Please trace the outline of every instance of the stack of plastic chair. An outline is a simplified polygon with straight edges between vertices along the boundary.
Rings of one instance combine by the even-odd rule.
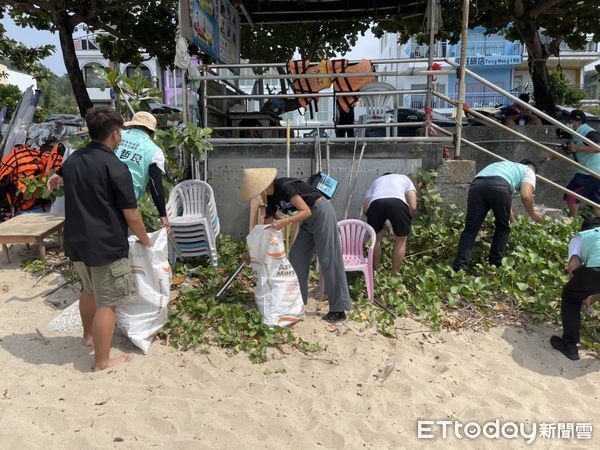
[[[362,271],[365,277],[368,300],[373,301],[374,297],[373,262],[373,255],[375,244],[376,234],[373,228],[368,224],[360,220],[353,219],[343,220],[338,222],[338,228],[345,271]],[[324,294],[324,282],[321,275],[320,284],[320,297],[323,298]],[[370,237],[369,247],[365,256],[365,238]]]
[[[216,267],[218,263],[216,243],[216,238],[221,230],[213,191],[208,183],[198,180],[187,180],[175,186],[171,192],[166,208],[168,217],[172,230],[171,239],[178,248],[174,249],[176,256],[172,254],[173,264],[177,256],[184,258],[205,255],[209,257],[213,266]]]

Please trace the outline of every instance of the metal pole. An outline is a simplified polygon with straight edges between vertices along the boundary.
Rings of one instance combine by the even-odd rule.
[[[266,94],[248,94],[243,96],[244,99],[259,99],[282,98],[328,98],[332,96],[332,92],[326,92],[324,93],[314,93],[292,94],[288,93]],[[382,91],[364,92],[359,91],[349,92],[337,92],[335,95],[339,97],[345,96],[346,97],[361,97],[378,96],[383,94],[388,95],[405,94],[426,93],[426,89],[412,89],[410,90]],[[211,95],[210,99],[240,99],[241,96],[231,94],[227,95]]]
[[[471,77],[512,100],[524,108],[529,110],[541,118],[563,130],[579,138],[584,142],[598,150],[600,150],[600,146],[587,138],[577,133],[571,128],[543,112],[535,108],[504,90],[498,87],[471,71],[467,69],[466,73]],[[458,64],[448,60],[445,62],[458,68]]]
[[[447,69],[443,70],[432,70],[422,69],[418,70],[410,69],[409,70],[390,72],[360,72],[328,73],[325,78],[362,78],[367,77],[394,76],[405,76],[426,75],[430,74],[435,75],[453,75],[456,71]],[[307,73],[305,74],[274,74],[252,75],[205,75],[200,77],[199,80],[205,79],[218,80],[246,80],[248,79],[255,80],[302,79],[316,79],[323,78],[325,74],[317,73],[313,74]],[[439,58],[435,61],[443,62],[443,59]],[[408,60],[401,60],[405,64]],[[420,60],[424,62],[427,60]]]
[[[458,100],[455,117],[456,117],[456,130],[454,146],[455,148],[454,159],[461,160],[460,149],[461,151],[462,128],[463,112],[465,93],[465,73],[467,57],[468,24],[469,14],[470,0],[463,0],[463,11],[461,29],[461,55],[459,73]]]
[[[435,20],[436,8],[436,0],[429,0],[428,7],[429,35],[428,64],[428,70],[431,71],[433,66],[436,26]],[[426,135],[429,137],[430,133],[432,101],[433,79],[433,74],[427,74],[427,89],[425,106],[426,122]]]
[[[600,175],[587,167],[576,161],[575,161],[559,152],[558,152],[531,138],[516,131],[509,127],[499,123],[475,110],[469,110],[469,114],[470,114],[484,121],[513,135],[520,137],[522,140],[551,154],[555,157],[560,159],[578,168],[587,172],[591,175],[599,179],[600,179]],[[435,94],[440,98],[450,103],[456,103],[442,94]]]
[[[446,144],[454,142],[452,137],[433,137],[419,136],[417,137],[366,137],[360,138],[360,142],[379,143],[391,143],[395,142],[406,143],[442,143]],[[209,142],[214,145],[222,145],[259,144],[286,144],[287,138],[210,138]],[[313,136],[308,138],[291,138],[291,144],[309,144],[314,143],[315,139]],[[354,143],[355,138],[330,138],[331,142],[336,143]]]
[[[557,189],[578,199],[582,202],[592,207],[600,208],[600,204],[597,204],[575,192],[571,191],[568,189],[536,173],[536,178],[545,183]],[[492,157],[502,161],[506,161],[507,159],[492,152],[462,137],[462,142]],[[451,134],[447,130],[432,123],[432,127],[443,133]]]

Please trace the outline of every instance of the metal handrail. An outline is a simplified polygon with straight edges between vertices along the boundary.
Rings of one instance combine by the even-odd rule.
[[[208,64],[198,68],[199,70],[205,68],[228,69],[232,68],[236,69],[245,68],[262,68],[266,67],[281,68],[287,67],[287,63],[242,63],[238,64]],[[427,63],[429,59],[425,58],[410,58],[404,59],[397,58],[393,59],[370,60],[372,64],[376,65],[402,63],[416,63],[420,62]],[[443,62],[445,58],[434,58],[434,62]],[[310,61],[308,65],[316,65],[320,63],[320,61]],[[348,60],[350,64],[361,62],[363,60]]]
[[[482,77],[468,69],[465,69],[466,74],[470,76],[483,84],[504,95],[519,105],[561,129],[579,138],[584,142],[596,149],[600,152],[600,146],[584,136],[545,113],[535,108],[528,103],[521,100],[517,97],[491,83]],[[444,60],[449,64],[457,68],[460,66],[449,60]]]
[[[195,80],[256,80],[260,79],[275,80],[319,79],[324,78],[356,78],[371,77],[394,76],[440,75],[455,75],[457,71],[445,69],[436,70],[418,69],[420,70],[411,69],[406,71],[366,72],[340,73],[322,73],[284,74],[238,75],[205,75],[195,78]]]
[[[345,92],[338,92],[330,91],[322,93],[317,92],[313,93],[308,93],[308,92],[299,94],[291,93],[261,94],[247,94],[241,97],[245,99],[259,99],[282,98],[323,98],[336,96],[345,97],[349,96],[352,97],[375,96],[386,94],[390,95],[407,94],[422,94],[427,91],[422,89],[414,90],[410,89],[408,90],[382,91],[365,92],[361,91]],[[224,99],[233,98],[240,99],[240,95],[230,95],[225,94],[221,95],[210,95],[210,99]]]
[[[293,130],[314,130],[318,128],[321,129],[336,129],[371,128],[403,127],[408,128],[413,127],[417,128],[423,126],[425,126],[426,122],[390,122],[388,123],[376,123],[360,124],[360,123],[348,125],[332,125],[326,124],[312,125],[292,125],[289,127]],[[210,127],[214,131],[223,131],[230,130],[234,131],[247,130],[256,130],[258,127],[246,126],[233,126],[229,127]],[[286,130],[285,126],[261,126],[258,130]]]
[[[398,142],[407,143],[440,143],[447,144],[452,142],[452,138],[446,137],[439,137],[417,136],[415,137],[359,137],[360,142],[381,143],[394,143]],[[251,144],[255,143],[270,144],[283,144],[287,143],[287,138],[210,138],[211,144]],[[331,137],[326,139],[331,143],[355,143],[357,138],[351,137],[345,138]],[[294,144],[315,142],[318,138],[313,136],[301,138],[291,138],[290,142]],[[318,139],[324,139],[320,137]]]
[[[536,173],[536,178],[545,183],[563,192],[576,198],[582,202],[592,207],[600,208],[600,204],[598,204],[584,197],[579,194],[564,187]],[[461,138],[461,141],[469,146],[474,148],[492,157],[502,161],[507,161],[507,159],[488,150],[482,147],[475,143],[464,138]],[[432,123],[433,128],[445,134],[449,133],[447,130]]]
[[[474,110],[467,110],[468,113],[494,126],[519,137],[524,141],[535,146],[572,165],[589,173],[600,180],[600,174],[597,173],[578,162],[573,160],[562,154],[527,136],[520,133],[503,124],[501,124]],[[453,101],[442,94],[435,92],[434,95],[456,106],[457,102]]]

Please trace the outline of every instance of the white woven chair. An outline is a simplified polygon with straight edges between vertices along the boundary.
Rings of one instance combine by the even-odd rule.
[[[212,264],[216,267],[218,262],[216,244],[216,238],[221,230],[213,190],[208,183],[198,180],[187,180],[175,186],[171,192],[166,208],[168,218],[172,228],[172,237],[178,248],[178,254],[182,257],[188,257],[205,255],[209,257]]]

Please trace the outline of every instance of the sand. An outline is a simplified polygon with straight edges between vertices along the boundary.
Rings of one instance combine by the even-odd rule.
[[[61,311],[40,296],[61,282],[54,274],[39,280],[19,268],[19,259],[28,255],[24,247],[15,251],[12,264],[0,263],[0,365],[2,372],[0,387],[0,448],[9,448],[243,448],[296,449],[321,448],[600,448],[600,361],[585,353],[580,362],[571,362],[549,347],[548,338],[558,330],[547,326],[497,327],[485,333],[433,333],[415,320],[399,319],[399,339],[388,339],[359,323],[348,322],[331,333],[314,310],[325,306],[312,301],[306,320],[295,327],[302,338],[327,345],[327,349],[310,357],[294,351],[287,355],[272,350],[268,363],[253,365],[245,354],[232,355],[215,348],[208,353],[182,352],[154,342],[148,356],[143,356],[122,334],[115,335],[113,354],[134,353],[134,361],[101,373],[91,373],[91,351],[81,345],[78,333],[59,335],[44,331],[47,323]],[[531,423],[586,422],[598,427],[591,440],[537,439],[529,446],[522,437],[510,440],[441,438],[441,428],[435,429],[435,440],[417,440],[417,419],[449,419],[463,422],[496,420]],[[77,298],[73,289],[62,289],[48,298],[63,307]],[[383,384],[374,379],[389,360],[396,366]],[[36,333],[36,327],[44,334],[46,341]]]

